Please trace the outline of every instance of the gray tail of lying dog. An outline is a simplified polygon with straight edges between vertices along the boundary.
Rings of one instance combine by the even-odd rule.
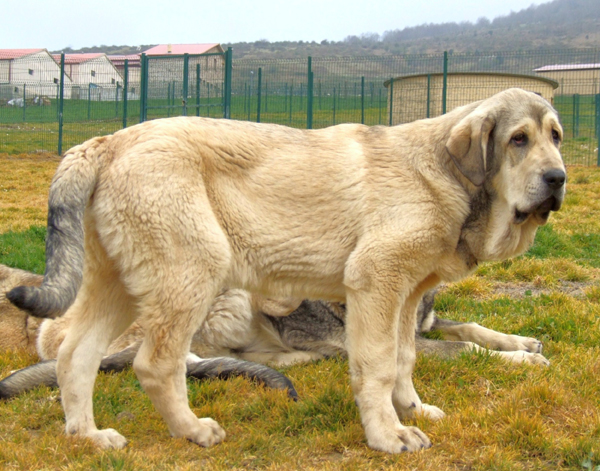
[[[187,376],[198,379],[208,379],[215,378],[224,379],[240,376],[248,378],[273,389],[285,390],[290,398],[294,400],[298,400],[298,395],[291,381],[283,374],[273,369],[260,364],[227,357],[201,359],[187,362]],[[0,399],[7,399],[15,397],[25,392],[40,386],[57,387],[56,360],[47,360],[17,371],[0,382]],[[99,371],[112,372],[121,371],[131,363],[137,351],[136,347],[131,347],[103,359]]]
[[[107,153],[107,137],[100,137],[91,140],[70,150],[63,159],[54,177],[50,188],[46,246],[46,268],[42,285],[38,287],[19,286],[12,289],[6,296],[14,305],[36,317],[45,318],[54,318],[64,313],[74,300],[81,284],[83,274],[84,252],[84,240],[83,217],[86,206],[95,188],[102,157]]]

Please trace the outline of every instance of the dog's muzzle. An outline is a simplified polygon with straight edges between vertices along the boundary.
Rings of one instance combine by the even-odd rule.
[[[544,189],[543,193],[545,197],[542,201],[535,204],[525,210],[515,208],[514,221],[515,224],[520,224],[526,221],[532,214],[541,226],[546,223],[552,211],[558,211],[562,204],[564,198],[566,177],[564,170],[560,169],[552,169],[543,174],[542,178]]]

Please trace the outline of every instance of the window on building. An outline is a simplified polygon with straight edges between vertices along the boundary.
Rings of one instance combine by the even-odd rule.
[[[15,93],[19,93],[19,88],[17,87],[15,87],[14,90]]]
[[[57,84],[59,83],[59,79],[58,78],[54,78],[53,81],[56,85]]]
[[[111,84],[115,84],[116,83],[114,78],[111,79]]]
[[[94,77],[96,76],[96,74],[95,70],[91,70],[91,76]]]
[[[34,70],[32,69],[28,69],[28,74],[33,76],[34,74]]]

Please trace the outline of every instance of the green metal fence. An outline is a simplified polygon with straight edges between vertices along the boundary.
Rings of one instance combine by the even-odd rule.
[[[75,69],[63,58],[51,64],[42,57],[12,64],[12,77],[3,72],[0,53],[0,152],[16,153],[42,151],[59,152],[94,135],[107,134],[145,120],[174,116],[202,116],[275,123],[302,128],[320,128],[341,123],[362,123],[368,125],[390,125],[438,115],[464,103],[485,97],[510,86],[519,86],[538,92],[553,102],[561,116],[566,136],[563,154],[569,164],[600,165],[600,49],[454,54],[450,51],[443,54],[330,58],[311,58],[292,60],[235,60],[231,49],[222,54],[167,56],[142,56],[133,65],[127,61],[117,73],[99,63],[85,69]]]

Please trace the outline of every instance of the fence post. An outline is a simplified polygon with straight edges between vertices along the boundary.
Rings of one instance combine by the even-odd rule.
[[[61,73],[59,85],[59,100],[58,107],[59,105],[58,122],[58,156],[62,155],[63,124],[64,98],[64,88],[65,66],[65,57],[64,52],[61,53],[60,66]]]
[[[446,114],[447,98],[447,86],[448,64],[448,52],[444,50],[443,63],[443,79],[442,102],[442,114]]]
[[[365,79],[363,75],[361,78],[361,124],[365,125],[365,102],[364,98],[365,86]]]
[[[183,106],[182,110],[183,116],[187,116],[187,101],[188,97],[189,63],[189,54],[185,52],[184,56],[183,79],[183,88],[182,92],[183,96],[182,105]]]
[[[118,118],[118,93],[120,86],[118,80],[116,83],[115,103],[115,118]]]
[[[431,96],[430,91],[431,93],[431,74],[427,74],[427,101],[426,118],[430,118],[430,110]]]
[[[600,166],[600,94],[595,94],[595,120],[596,128],[597,148],[597,166]]]
[[[388,125],[391,126],[393,125],[392,121],[393,109],[393,87],[394,81],[393,77],[391,78],[390,79],[390,84],[389,91],[390,89],[389,95],[390,93],[389,106],[389,121]]]
[[[200,63],[196,64],[196,116],[200,116],[200,89],[201,85],[200,72]]]
[[[257,97],[257,123],[260,123],[261,106],[262,78],[262,69],[260,66],[258,69],[258,81],[257,88],[258,86]]]
[[[128,63],[128,59],[125,59],[124,64],[124,70],[123,101],[123,128],[127,128],[127,114],[128,92],[128,72],[129,72],[128,68],[129,64]]]
[[[225,72],[224,107],[224,118],[229,119],[231,118],[232,85],[232,49],[233,48],[229,47],[225,54]],[[209,104],[209,111],[210,109],[210,102]]]
[[[140,64],[141,68],[140,73],[140,112],[139,121],[140,123],[144,122],[145,118],[146,96],[146,90],[147,68],[146,56],[143,52],[141,55]]]
[[[310,55],[308,58],[308,72],[307,95],[307,129],[312,129],[313,119],[313,80],[312,63],[312,59]]]

